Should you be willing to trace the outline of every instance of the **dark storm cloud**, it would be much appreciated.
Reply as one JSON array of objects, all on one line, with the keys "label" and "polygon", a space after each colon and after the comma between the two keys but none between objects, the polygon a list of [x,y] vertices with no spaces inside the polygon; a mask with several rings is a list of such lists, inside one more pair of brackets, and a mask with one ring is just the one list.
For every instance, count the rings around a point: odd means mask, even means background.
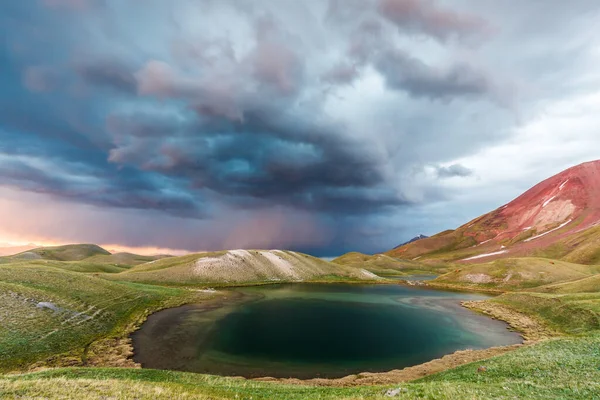
[{"label": "dark storm cloud", "polygon": [[488,78],[482,73],[465,64],[457,64],[447,68],[434,68],[417,59],[413,58],[398,49],[382,53],[378,58],[375,64],[377,68],[385,78],[387,85],[394,89],[404,90],[416,97],[427,97],[433,99],[450,99],[465,96],[477,96],[488,94],[492,88]]},{"label": "dark storm cloud", "polygon": [[177,215],[197,218],[202,217],[203,213],[199,206],[200,202],[186,195],[169,193],[164,181],[157,185],[150,176],[141,177],[134,171],[117,172],[93,170],[90,166],[65,163],[61,164],[58,160],[42,161],[28,157],[14,157],[0,154],[0,184],[39,193],[66,198],[74,201],[106,207],[152,210],[167,212]]},{"label": "dark storm cloud", "polygon": [[[386,182],[380,167],[381,160],[350,140],[344,138],[332,127],[308,124],[302,119],[275,118],[266,110],[242,109],[243,121],[211,121],[205,126],[199,119],[188,125],[174,124],[170,126],[149,116],[136,116],[112,117],[111,129],[123,144],[110,152],[110,160],[115,163],[135,165],[144,170],[157,172],[167,176],[187,178],[192,186],[207,189],[224,195],[250,199],[250,204],[269,202],[319,211],[340,212],[358,212],[383,206],[404,204],[406,200],[394,195],[391,190],[376,190]],[[377,191],[382,197],[366,195],[371,190]],[[241,199],[237,205],[245,203]]]},{"label": "dark storm cloud", "polygon": [[438,177],[442,178],[463,177],[467,177],[473,175],[473,170],[470,169],[462,165],[458,164],[453,164],[447,167],[440,166],[436,168],[436,170]]},{"label": "dark storm cloud", "polygon": [[[155,210],[163,219],[173,215],[221,221],[236,212],[248,215],[280,207],[293,216],[313,214],[315,230],[332,231],[333,247],[345,249],[362,242],[362,235],[377,236],[379,219],[412,206],[446,198],[445,184],[473,174],[454,160],[505,138],[512,115],[494,101],[504,79],[472,49],[475,42],[485,51],[491,24],[470,8],[432,0],[232,1],[144,2],[144,6],[115,0],[42,0],[0,4],[0,31],[7,40],[0,44],[0,62],[4,74],[0,81],[0,184],[105,208]],[[428,166],[429,181],[418,181],[411,172],[415,166]],[[481,129],[482,119],[498,129]],[[431,166],[451,165],[432,171]]]},{"label": "dark storm cloud", "polygon": [[87,82],[93,85],[108,87],[120,91],[133,94],[137,88],[136,81],[133,72],[133,68],[127,66],[116,61],[98,59],[94,61],[88,61],[75,66],[76,73]]}]

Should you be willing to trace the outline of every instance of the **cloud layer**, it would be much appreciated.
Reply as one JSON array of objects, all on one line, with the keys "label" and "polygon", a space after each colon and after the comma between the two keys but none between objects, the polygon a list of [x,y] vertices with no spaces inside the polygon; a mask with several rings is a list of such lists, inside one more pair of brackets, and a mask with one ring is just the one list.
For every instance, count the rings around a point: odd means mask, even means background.
[{"label": "cloud layer", "polygon": [[[512,179],[516,182],[503,200],[543,176],[543,157],[530,174],[489,172],[499,167],[483,155],[532,136],[530,127],[563,96],[593,96],[600,81],[593,68],[599,57],[591,34],[598,11],[593,2],[582,1],[570,6],[551,1],[538,27],[526,17],[540,14],[534,5],[512,1],[501,6],[463,1],[405,0],[218,1],[204,0],[127,2],[112,0],[39,0],[0,4],[0,64],[5,72],[0,82],[0,186],[44,207],[82,207],[72,224],[79,226],[67,235],[48,225],[37,236],[70,241],[93,241],[196,250],[229,247],[284,247],[329,255],[352,249],[377,252],[419,232],[432,233],[463,216],[459,211],[455,219],[426,219],[442,204],[460,209],[464,187],[474,191],[470,201],[494,209],[494,200],[478,195],[477,189]],[[584,148],[556,166],[567,166],[594,155]],[[107,216],[100,233],[88,231],[95,211]],[[552,150],[561,146],[551,128],[541,140]],[[583,128],[571,134],[586,142],[592,133]],[[125,229],[120,225],[134,223],[149,229]],[[549,39],[566,38],[553,47]]]}]

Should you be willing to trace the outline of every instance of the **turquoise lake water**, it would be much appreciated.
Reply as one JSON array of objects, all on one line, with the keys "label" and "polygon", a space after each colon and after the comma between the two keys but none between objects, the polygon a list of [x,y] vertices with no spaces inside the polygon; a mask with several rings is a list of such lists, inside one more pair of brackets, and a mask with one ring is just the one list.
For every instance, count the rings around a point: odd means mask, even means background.
[{"label": "turquoise lake water", "polygon": [[459,301],[485,299],[486,295],[442,291],[396,285],[290,284],[237,289],[244,295],[245,301],[207,310],[203,305],[189,305],[162,311],[151,316],[133,336],[135,354],[134,359],[144,367],[236,376],[257,377],[263,376],[308,378],[317,377],[339,377],[358,372],[379,372],[419,364],[462,349],[479,349],[521,342],[520,336],[508,330],[506,324],[472,312],[460,306]]}]

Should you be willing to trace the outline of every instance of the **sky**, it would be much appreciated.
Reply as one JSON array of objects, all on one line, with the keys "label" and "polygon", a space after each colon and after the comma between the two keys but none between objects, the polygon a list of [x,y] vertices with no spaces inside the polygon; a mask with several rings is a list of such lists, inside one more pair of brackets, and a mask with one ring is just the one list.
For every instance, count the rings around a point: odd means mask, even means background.
[{"label": "sky", "polygon": [[93,243],[145,252],[178,252],[241,248],[280,248],[307,252],[319,256],[334,256],[350,251],[381,252],[421,233],[429,235],[458,226],[513,199],[538,182],[578,163],[600,159],[600,37],[597,33],[600,6],[596,0],[304,0],[27,0],[0,2],[0,243]]}]

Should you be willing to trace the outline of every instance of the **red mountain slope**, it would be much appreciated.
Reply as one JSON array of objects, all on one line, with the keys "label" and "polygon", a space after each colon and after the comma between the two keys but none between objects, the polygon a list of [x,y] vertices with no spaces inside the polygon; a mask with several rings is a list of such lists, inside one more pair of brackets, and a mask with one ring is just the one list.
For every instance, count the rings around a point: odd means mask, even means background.
[{"label": "red mountain slope", "polygon": [[[464,225],[453,231],[449,231],[391,250],[388,254],[402,258],[431,258],[469,262],[489,261],[497,258],[530,255],[544,255],[559,258],[567,257],[577,246],[587,244],[587,252],[592,252],[591,257],[595,259],[596,255],[593,248],[588,248],[591,240],[600,239],[600,160],[579,165],[560,173],[540,183],[509,203]],[[589,233],[598,230],[598,236]],[[600,240],[597,251],[600,258]],[[581,236],[581,240],[574,240]]]}]

